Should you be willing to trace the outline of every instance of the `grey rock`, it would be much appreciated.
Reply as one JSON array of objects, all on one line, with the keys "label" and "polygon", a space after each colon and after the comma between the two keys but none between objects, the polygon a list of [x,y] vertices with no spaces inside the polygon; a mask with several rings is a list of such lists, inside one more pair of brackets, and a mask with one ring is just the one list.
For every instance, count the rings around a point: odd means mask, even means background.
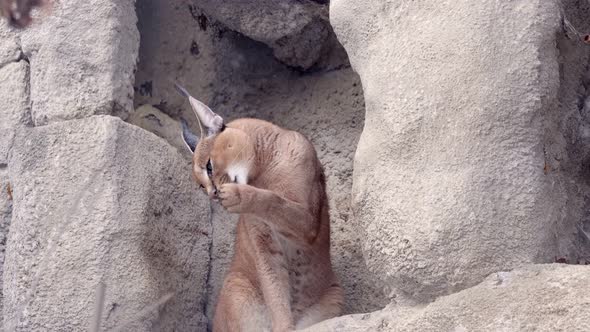
[{"label": "grey rock", "polygon": [[206,0],[195,2],[195,5],[201,8],[208,14],[230,29],[238,32],[256,41],[264,43],[273,49],[275,57],[287,65],[307,69],[316,63],[326,50],[325,46],[329,40],[332,31],[328,21],[328,6],[310,1],[264,0]]},{"label": "grey rock", "polygon": [[156,108],[150,105],[143,105],[130,114],[130,115],[126,122],[134,125],[153,133],[162,138],[177,149],[179,153],[183,154],[188,160],[192,160],[192,155],[183,140],[181,134],[181,127],[180,123]]},{"label": "grey rock", "polygon": [[522,264],[551,262],[572,248],[560,245],[562,236],[575,237],[574,223],[585,215],[583,198],[588,195],[587,185],[568,186],[575,178],[555,165],[566,152],[558,102],[560,71],[556,36],[562,27],[558,2],[523,0],[499,3],[495,1],[400,2],[333,0],[330,4],[331,22],[339,39],[347,50],[353,67],[361,76],[366,104],[365,126],[356,151],[353,180],[353,208],[355,219],[362,231],[363,251],[368,267],[400,302],[423,302],[475,285],[492,272],[516,267]]},{"label": "grey rock", "polygon": [[[208,198],[198,191],[191,178],[190,165],[175,149],[153,134],[109,116],[95,116],[82,120],[72,120],[18,131],[16,139],[19,143],[12,148],[9,170],[14,196],[12,222],[7,245],[4,279],[4,327],[13,326],[18,319],[18,331],[35,331],[86,330],[90,323],[95,304],[95,293],[100,282],[107,285],[100,323],[101,331],[118,327],[128,331],[203,331],[208,321],[204,315],[211,229]],[[171,292],[173,297],[158,307],[157,301]]]},{"label": "grey rock", "polygon": [[53,4],[50,15],[38,19],[36,24],[20,34],[22,48],[31,63],[31,96],[34,125],[42,125],[53,122],[102,114],[116,115],[125,118],[128,112],[132,111],[134,72],[137,60],[139,40],[135,10],[135,0],[86,1],[60,1]]},{"label": "grey rock", "polygon": [[28,79],[29,75],[29,65],[26,61],[10,62],[0,69],[0,97],[2,101],[2,106],[0,110],[0,164],[6,164],[9,150],[12,144],[15,129],[22,126],[29,125],[31,121],[30,116],[29,89]]},{"label": "grey rock", "polygon": [[20,43],[17,32],[8,25],[6,20],[0,20],[0,68],[4,66],[8,63],[17,61],[21,55],[21,52],[19,43]]},{"label": "grey rock", "polygon": [[[215,82],[219,68],[217,59],[221,58],[227,50],[217,43],[219,38],[216,30],[203,12],[193,5],[188,6],[186,1],[180,0],[161,1],[157,0],[143,0],[137,2],[138,27],[141,37],[141,43],[139,49],[139,59],[135,82],[135,108],[147,104],[155,105],[159,109],[170,115],[177,115],[181,106],[186,100],[174,88],[174,82],[178,82],[191,92],[194,96],[206,102],[210,102],[212,95],[211,85]],[[187,117],[188,122],[192,119]]]},{"label": "grey rock", "polygon": [[442,297],[422,308],[390,307],[374,313],[353,315],[335,318],[313,326],[306,330],[310,332],[363,331],[398,331],[411,332],[434,331],[438,332],[477,331],[590,331],[590,322],[587,318],[590,314],[590,291],[587,286],[590,282],[590,266],[553,265],[528,266],[514,271],[493,273],[480,284],[452,295]]},{"label": "grey rock", "polygon": [[[0,313],[2,312],[3,300],[2,283],[3,285],[3,274],[5,255],[6,241],[11,220],[12,205],[11,186],[8,177],[8,170],[6,165],[0,164]],[[3,320],[0,318],[0,330],[3,330]]]},{"label": "grey rock", "polygon": [[232,259],[234,251],[233,251],[236,232],[236,226],[238,219],[238,215],[227,212],[220,204],[214,203],[212,206],[212,233],[211,256],[211,264],[207,287],[208,298],[207,305],[207,316],[212,323],[219,293],[223,284],[224,279]]}]

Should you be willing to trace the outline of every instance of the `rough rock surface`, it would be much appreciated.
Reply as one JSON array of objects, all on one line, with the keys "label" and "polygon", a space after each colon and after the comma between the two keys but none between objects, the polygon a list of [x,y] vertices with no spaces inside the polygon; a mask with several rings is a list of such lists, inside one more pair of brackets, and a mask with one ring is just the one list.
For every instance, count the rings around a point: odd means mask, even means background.
[{"label": "rough rock surface", "polygon": [[[333,54],[322,70],[302,74],[287,67],[275,59],[273,54],[263,45],[221,26],[196,7],[187,7],[180,1],[167,2],[144,0],[138,4],[139,27],[142,40],[137,74],[135,102],[138,111],[149,103],[177,120],[181,115],[197,130],[194,116],[188,104],[174,89],[171,82],[177,79],[195,96],[205,102],[229,121],[241,117],[254,117],[269,120],[282,126],[300,131],[312,140],[326,169],[331,208],[332,226],[332,253],[336,272],[340,278],[346,293],[346,313],[365,312],[382,308],[387,303],[371,274],[366,271],[360,247],[360,231],[353,226],[350,217],[350,193],[353,155],[363,124],[364,105],[361,85],[357,75],[342,61],[341,46],[328,50]],[[233,251],[236,216],[225,213],[222,208],[213,205],[213,233],[211,273],[209,279],[209,292],[208,313],[212,314],[218,292]],[[150,130],[159,133],[168,121],[167,116],[158,117],[162,125]],[[176,146],[177,132],[160,136],[171,137],[170,143]],[[197,44],[199,52],[191,52],[191,46]]]},{"label": "rough rock surface", "polygon": [[321,323],[309,328],[309,332],[348,331],[420,331],[454,332],[460,331],[590,331],[590,291],[587,286],[590,282],[590,266],[570,266],[554,264],[531,266],[508,272],[493,273],[480,284],[452,295],[442,297],[423,308],[393,307],[369,314],[360,314],[337,318]]},{"label": "rough rock surface", "polygon": [[[18,131],[9,163],[10,180],[13,188],[14,206],[7,247],[4,280],[4,326],[12,326],[20,316],[18,330],[87,330],[94,310],[96,289],[100,281],[106,285],[105,299],[102,306],[101,331],[118,327],[131,331],[203,331],[207,321],[204,315],[211,229],[208,199],[197,191],[191,179],[189,163],[173,148],[155,135],[110,116],[95,116],[82,120],[72,120],[35,128],[24,128]],[[172,300],[159,307],[152,307],[163,295],[173,292]]]},{"label": "rough rock surface", "polygon": [[[588,193],[587,180],[580,180],[565,167],[569,142],[565,138],[563,113],[558,104],[561,72],[568,64],[562,62],[555,40],[562,28],[558,1],[522,0],[509,2],[485,1],[380,1],[332,0],[330,6],[331,22],[363,84],[366,107],[365,125],[355,157],[353,181],[353,208],[355,220],[363,231],[363,249],[368,268],[388,286],[398,301],[425,301],[472,286],[493,272],[512,268],[528,262],[549,262],[572,251],[576,223],[587,213],[583,206]],[[578,71],[569,84],[579,87],[582,81]],[[587,64],[587,54],[576,60]]]},{"label": "rough rock surface", "polygon": [[143,105],[130,114],[130,115],[126,122],[127,122],[151,132],[165,140],[174,147],[187,158],[191,161],[192,155],[186,146],[182,137],[181,132],[182,131],[180,123],[156,108],[149,105]]},{"label": "rough rock surface", "polygon": [[35,125],[42,125],[52,122],[85,117],[95,114],[110,114],[125,117],[128,112],[132,111],[134,71],[136,65],[139,43],[139,36],[136,24],[135,1],[131,0],[92,1],[78,0],[74,1],[58,1],[54,3],[50,14],[38,19],[32,27],[19,34],[21,50],[31,63],[30,84],[31,88],[32,114]]},{"label": "rough rock surface", "polygon": [[11,28],[7,24],[6,20],[0,20],[0,68],[4,66],[8,63],[17,61],[21,55],[20,44],[19,46],[20,41],[16,32]]},{"label": "rough rock surface", "polygon": [[29,73],[29,64],[25,61],[19,61],[9,63],[0,68],[0,95],[2,98],[2,106],[0,110],[0,164],[6,164],[8,156],[8,152],[12,144],[15,129],[22,126],[30,124],[29,89],[28,81]]},{"label": "rough rock surface", "polygon": [[192,2],[198,7],[230,29],[240,33],[256,41],[264,43],[273,49],[275,57],[287,65],[307,69],[314,65],[325,52],[331,36],[331,28],[328,21],[328,6],[311,1],[265,0],[201,0]]},{"label": "rough rock surface", "polygon": [[[139,50],[139,60],[135,77],[135,108],[148,104],[153,105],[171,115],[176,115],[178,110],[185,101],[183,97],[175,91],[173,82],[177,81],[199,98],[209,101],[212,96],[211,85],[215,83],[216,73],[216,45],[213,36],[217,33],[205,15],[195,6],[187,6],[186,1],[176,0],[167,1],[149,0],[137,1],[138,28],[141,38]],[[217,56],[223,56],[222,50],[219,50]]]},{"label": "rough rock surface", "polygon": [[[12,197],[11,188],[8,177],[8,170],[5,164],[0,164],[0,314],[2,313],[3,299],[2,285],[3,283],[3,271],[5,256],[5,252],[6,240],[11,219],[12,205]],[[3,330],[3,320],[0,318],[0,330]]]},{"label": "rough rock surface", "polygon": [[217,298],[223,284],[227,270],[233,256],[233,250],[236,232],[236,226],[238,219],[238,215],[228,213],[220,204],[214,203],[211,205],[212,219],[212,229],[211,260],[210,273],[207,286],[208,301],[206,306],[207,316],[211,323],[213,319],[217,302]]}]

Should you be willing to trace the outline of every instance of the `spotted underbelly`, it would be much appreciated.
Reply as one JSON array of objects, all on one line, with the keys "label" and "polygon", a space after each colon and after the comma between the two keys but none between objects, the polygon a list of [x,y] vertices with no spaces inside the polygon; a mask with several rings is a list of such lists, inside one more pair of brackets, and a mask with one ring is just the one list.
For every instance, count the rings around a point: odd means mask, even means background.
[{"label": "spotted underbelly", "polygon": [[310,306],[317,301],[319,289],[316,284],[318,280],[317,271],[317,261],[313,256],[313,250],[306,248],[284,238],[279,235],[274,235],[281,249],[289,277],[290,292],[292,309],[296,315],[298,311],[301,311]]}]

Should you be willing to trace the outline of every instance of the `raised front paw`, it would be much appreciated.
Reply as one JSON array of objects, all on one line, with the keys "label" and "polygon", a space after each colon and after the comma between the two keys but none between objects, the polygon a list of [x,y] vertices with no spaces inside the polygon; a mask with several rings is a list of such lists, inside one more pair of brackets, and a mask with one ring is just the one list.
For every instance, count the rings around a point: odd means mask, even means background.
[{"label": "raised front paw", "polygon": [[242,205],[242,197],[240,187],[241,185],[233,183],[227,183],[222,185],[219,189],[218,196],[223,207],[225,207],[229,212],[234,213],[239,213],[243,212]]}]

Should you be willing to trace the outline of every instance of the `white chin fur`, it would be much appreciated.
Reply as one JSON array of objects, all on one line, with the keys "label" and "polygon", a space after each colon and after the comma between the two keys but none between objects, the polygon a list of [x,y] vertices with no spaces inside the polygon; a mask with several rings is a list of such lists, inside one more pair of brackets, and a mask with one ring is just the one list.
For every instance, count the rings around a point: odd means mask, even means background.
[{"label": "white chin fur", "polygon": [[233,183],[234,179],[238,184],[247,184],[249,170],[246,164],[236,164],[236,165],[232,165],[227,169],[227,173]]}]

